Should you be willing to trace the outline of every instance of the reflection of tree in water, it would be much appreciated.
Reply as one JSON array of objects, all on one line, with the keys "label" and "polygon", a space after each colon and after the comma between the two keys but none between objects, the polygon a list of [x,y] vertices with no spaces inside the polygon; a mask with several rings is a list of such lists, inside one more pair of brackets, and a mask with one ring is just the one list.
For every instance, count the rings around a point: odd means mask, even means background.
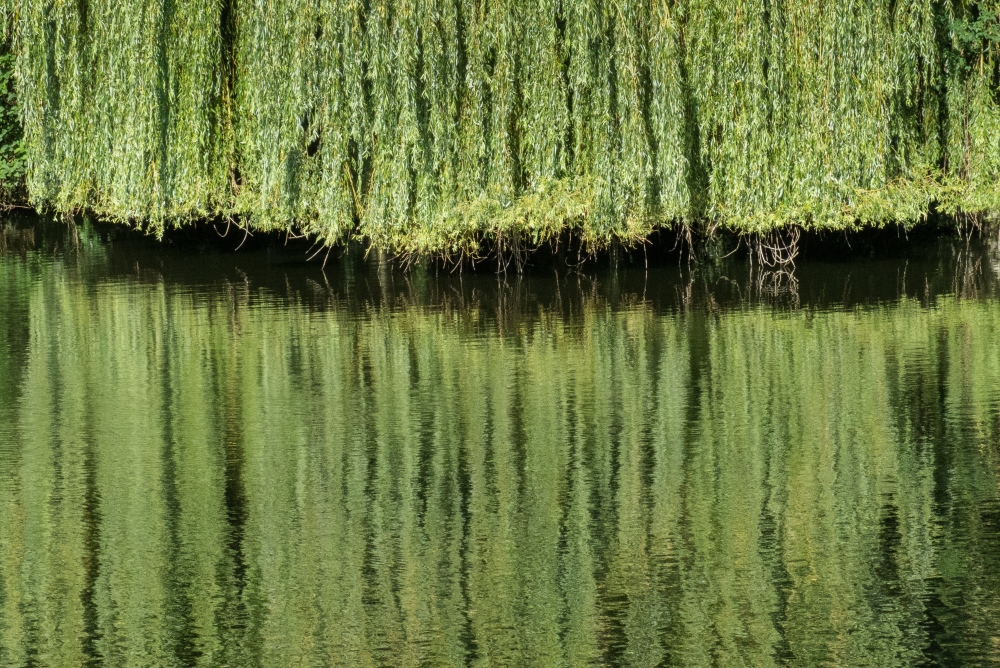
[{"label": "reflection of tree in water", "polygon": [[25,253],[35,248],[35,232],[33,228],[18,228],[8,224],[0,225],[0,253]]},{"label": "reflection of tree in water", "polygon": [[[529,282],[511,284],[499,298],[473,291],[468,278],[431,306],[420,277],[382,304],[314,303],[260,294],[242,280],[201,291],[151,278],[85,283],[57,264],[21,284],[23,356],[16,385],[4,375],[6,447],[19,456],[0,459],[1,654],[11,660],[36,650],[49,665],[79,665],[89,653],[150,663],[410,665],[613,663],[619,665],[913,664],[921,660],[994,661],[1000,575],[996,570],[1000,367],[993,344],[1000,319],[995,303],[944,296],[930,310],[911,297],[877,309],[697,308],[658,314],[623,280],[616,294],[585,277],[545,298],[562,307],[540,308]],[[762,273],[741,284],[749,302],[792,299],[791,279]],[[4,279],[17,275],[24,263],[1,263]]]},{"label": "reflection of tree in water", "polygon": [[996,239],[990,239],[989,244],[989,249],[990,265],[999,279],[1000,277],[1000,236]]},{"label": "reflection of tree in water", "polygon": [[799,284],[793,267],[791,270],[780,269],[774,270],[754,270],[751,275],[752,294],[756,301],[773,305],[776,301],[787,307],[796,308],[800,307],[799,290]]},{"label": "reflection of tree in water", "polygon": [[981,243],[973,244],[968,242],[956,245],[954,255],[954,268],[952,274],[952,293],[966,299],[978,299],[988,297],[996,294],[997,279],[1000,278],[1000,257],[998,239],[986,238]]}]

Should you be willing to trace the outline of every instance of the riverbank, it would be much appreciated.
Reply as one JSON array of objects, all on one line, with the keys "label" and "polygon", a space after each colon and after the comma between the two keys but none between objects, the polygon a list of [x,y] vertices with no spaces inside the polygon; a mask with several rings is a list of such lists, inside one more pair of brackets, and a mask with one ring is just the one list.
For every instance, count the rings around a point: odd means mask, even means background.
[{"label": "riverbank", "polygon": [[41,215],[29,209],[9,210],[0,224],[0,250],[64,244],[73,229],[82,226],[105,242],[190,255],[232,255],[235,262],[255,253],[280,253],[286,262],[321,267],[347,263],[359,267],[388,265],[405,272],[416,267],[458,274],[514,274],[572,270],[589,271],[613,269],[683,266],[688,269],[740,263],[765,271],[794,272],[797,264],[867,260],[908,260],[926,255],[927,249],[943,244],[993,246],[1000,240],[1000,226],[936,214],[915,228],[893,225],[839,231],[798,229],[765,235],[740,234],[722,227],[709,234],[682,227],[659,229],[635,244],[613,243],[603,246],[589,246],[569,233],[542,246],[483,247],[479,256],[430,254],[422,256],[392,255],[361,239],[330,248],[319,240],[279,230],[259,231],[220,221],[192,221],[187,225],[169,228],[158,234],[90,216],[56,217]]},{"label": "riverbank", "polygon": [[918,228],[915,233],[886,229],[849,234],[801,235],[800,254],[794,267],[767,267],[751,261],[746,245],[731,237],[719,240],[714,255],[706,247],[691,255],[678,244],[679,238],[660,235],[644,247],[604,252],[578,260],[547,251],[524,255],[519,271],[512,261],[505,272],[497,270],[496,261],[455,265],[432,259],[405,265],[355,244],[333,249],[324,261],[326,251],[303,239],[287,239],[280,233],[220,236],[213,227],[196,226],[177,229],[159,239],[117,224],[80,220],[78,225],[30,215],[0,223],[0,253],[21,257],[31,265],[49,256],[58,258],[78,276],[170,286],[188,292],[221,285],[233,290],[273,295],[319,309],[346,304],[355,309],[412,306],[449,309],[474,304],[490,313],[513,309],[524,319],[541,310],[572,313],[594,299],[615,308],[642,303],[666,311],[712,310],[761,306],[818,310],[914,300],[930,307],[941,294],[965,298],[999,297],[1000,249],[995,230],[959,235],[949,221]]}]

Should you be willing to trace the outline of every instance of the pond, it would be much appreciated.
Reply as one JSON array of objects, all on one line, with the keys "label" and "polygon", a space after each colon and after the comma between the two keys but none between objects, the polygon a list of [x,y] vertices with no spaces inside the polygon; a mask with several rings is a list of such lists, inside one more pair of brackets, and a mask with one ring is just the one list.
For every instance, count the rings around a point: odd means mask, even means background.
[{"label": "pond", "polygon": [[235,253],[162,245],[113,230],[85,227],[5,229],[0,257],[0,665],[268,666],[584,666],[854,666],[983,665],[1000,663],[1000,261],[995,243],[942,239],[901,257],[801,263],[795,273],[767,273],[743,264],[541,270],[526,275],[460,274],[421,266],[406,272],[346,257],[306,263],[301,252],[267,248]]}]

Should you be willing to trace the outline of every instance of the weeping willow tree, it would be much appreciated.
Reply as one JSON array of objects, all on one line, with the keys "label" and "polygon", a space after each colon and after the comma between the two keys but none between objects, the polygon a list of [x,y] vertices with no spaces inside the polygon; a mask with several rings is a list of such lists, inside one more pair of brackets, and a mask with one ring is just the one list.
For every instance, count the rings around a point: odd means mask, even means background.
[{"label": "weeping willow tree", "polygon": [[663,225],[718,226],[759,234],[788,226],[837,229],[921,220],[931,208],[991,216],[1000,212],[1000,4],[994,0],[896,0],[829,3],[822,0],[494,0],[222,0],[1,0],[15,48],[31,199],[36,205],[62,211],[84,208],[159,230],[197,218],[233,216],[258,229],[297,229],[331,244],[355,235],[390,250],[413,252],[476,250],[481,243],[542,243],[568,231],[588,243],[639,239]]}]

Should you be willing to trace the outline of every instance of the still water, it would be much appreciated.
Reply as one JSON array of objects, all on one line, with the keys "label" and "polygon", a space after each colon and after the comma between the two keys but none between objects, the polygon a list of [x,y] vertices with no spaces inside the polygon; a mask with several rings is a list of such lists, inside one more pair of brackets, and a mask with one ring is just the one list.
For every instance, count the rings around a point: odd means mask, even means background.
[{"label": "still water", "polygon": [[688,270],[686,266],[471,277],[420,268],[405,274],[344,258],[305,263],[302,252],[268,249],[234,254],[165,246],[99,228],[4,229],[0,243],[0,666],[771,666],[998,665],[1000,649],[1000,261],[995,245],[944,240],[908,257],[801,264],[793,276],[761,273],[739,264]]}]

